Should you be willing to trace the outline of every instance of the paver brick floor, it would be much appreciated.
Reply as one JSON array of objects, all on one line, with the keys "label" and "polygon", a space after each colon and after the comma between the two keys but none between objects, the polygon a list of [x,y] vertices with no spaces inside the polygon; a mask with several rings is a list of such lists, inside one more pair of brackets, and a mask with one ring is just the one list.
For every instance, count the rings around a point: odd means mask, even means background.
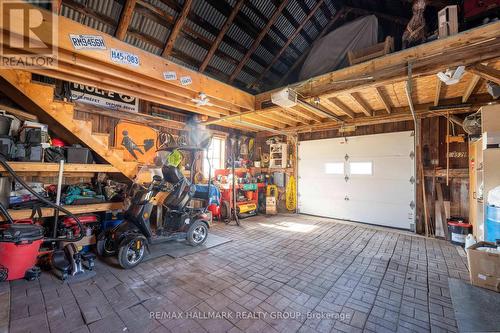
[{"label": "paver brick floor", "polygon": [[243,220],[243,227],[215,225],[212,233],[231,238],[232,242],[180,259],[173,259],[167,256],[143,263],[134,269],[124,270],[99,261],[96,278],[68,286],[46,272],[36,282],[16,281],[10,283],[11,293],[10,332],[100,332],[376,332],[457,332],[447,279],[451,277],[468,280],[468,272],[463,251],[445,241],[429,239],[393,230],[300,215],[283,215],[270,218],[259,217]]}]

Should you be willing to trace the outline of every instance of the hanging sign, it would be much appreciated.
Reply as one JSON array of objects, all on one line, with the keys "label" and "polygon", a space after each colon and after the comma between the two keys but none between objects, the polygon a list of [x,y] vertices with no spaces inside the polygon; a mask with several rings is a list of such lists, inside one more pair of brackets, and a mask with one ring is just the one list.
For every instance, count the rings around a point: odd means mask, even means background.
[{"label": "hanging sign", "polygon": [[138,112],[138,99],[135,97],[108,91],[72,82],[70,88],[73,101],[97,106],[109,109],[120,110],[134,112]]},{"label": "hanging sign", "polygon": [[139,56],[136,55],[128,52],[112,48],[110,51],[110,56],[112,61],[121,64],[128,65],[136,67],[138,67],[140,64]]},{"label": "hanging sign", "polygon": [[181,78],[180,76],[180,81],[181,85],[185,86],[188,85],[192,84],[192,78],[189,76],[182,76]]},{"label": "hanging sign", "polygon": [[106,48],[105,42],[103,37],[98,35],[88,35],[74,34],[70,34],[69,36],[72,44],[75,50],[105,50]]},{"label": "hanging sign", "polygon": [[173,81],[177,80],[177,75],[175,71],[166,71],[162,73],[165,80],[169,81]]}]

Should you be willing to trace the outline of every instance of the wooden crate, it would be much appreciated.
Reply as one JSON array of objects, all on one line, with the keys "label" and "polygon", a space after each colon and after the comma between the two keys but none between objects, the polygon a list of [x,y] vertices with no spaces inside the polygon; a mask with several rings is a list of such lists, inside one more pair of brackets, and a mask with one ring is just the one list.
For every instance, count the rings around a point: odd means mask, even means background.
[{"label": "wooden crate", "polygon": [[348,58],[350,66],[360,63],[365,62],[369,60],[383,56],[394,51],[394,40],[392,36],[387,36],[384,42],[376,44],[367,48],[351,51],[348,52]]},{"label": "wooden crate", "polygon": [[439,27],[438,34],[439,38],[447,37],[458,33],[458,5],[453,5],[445,7],[438,12],[438,29]]}]

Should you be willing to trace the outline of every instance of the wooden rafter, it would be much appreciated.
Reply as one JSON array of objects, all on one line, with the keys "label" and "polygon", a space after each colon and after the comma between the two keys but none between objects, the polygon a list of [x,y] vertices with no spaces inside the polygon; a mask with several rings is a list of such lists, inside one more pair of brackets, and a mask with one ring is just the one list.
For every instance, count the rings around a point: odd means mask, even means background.
[{"label": "wooden rafter", "polygon": [[190,11],[193,0],[185,0],[184,5],[181,12],[177,18],[168,38],[164,49],[162,53],[162,57],[166,57],[170,55],[173,49],[173,47],[178,35],[181,30]]},{"label": "wooden rafter", "polygon": [[59,15],[61,11],[62,4],[62,0],[53,0],[52,3],[52,10],[54,13]]},{"label": "wooden rafter", "polygon": [[434,102],[434,106],[438,106],[439,104],[440,97],[441,93],[442,84],[443,84],[441,80],[436,76],[436,84],[435,93]]},{"label": "wooden rafter", "polygon": [[[327,121],[320,123],[298,126],[294,128],[285,129],[288,131],[299,132],[321,131],[322,130],[339,128],[342,126],[356,125],[357,126],[366,126],[387,123],[412,120],[413,118],[408,106],[393,108],[393,112],[390,114],[378,114],[371,117],[361,117],[354,119],[346,119],[343,124],[333,121]],[[471,97],[471,102],[472,106],[465,106],[459,109],[455,108],[435,110],[430,111],[429,108],[433,106],[433,103],[427,103],[415,105],[415,107],[417,118],[421,118],[432,117],[442,115],[468,113],[481,107],[491,102],[491,96],[487,94],[482,94],[482,95]],[[461,101],[461,98],[451,98],[453,99],[441,100],[442,105],[455,105]]]},{"label": "wooden rafter", "polygon": [[361,15],[374,15],[381,19],[388,20],[386,21],[392,22],[405,26],[408,24],[409,20],[408,18],[389,15],[384,13],[369,10],[365,10],[365,9],[347,6],[345,6],[345,8],[356,14]]},{"label": "wooden rafter", "polygon": [[[90,16],[106,24],[113,28],[117,25],[116,19],[107,16],[99,12],[94,10],[88,6],[87,6],[74,0],[62,0],[62,4],[66,7],[68,7],[78,12],[87,16]],[[59,27],[61,26],[59,22]]]},{"label": "wooden rafter", "polygon": [[464,92],[463,96],[462,97],[462,103],[466,103],[469,98],[470,97],[481,78],[479,75],[473,74],[471,81]]},{"label": "wooden rafter", "polygon": [[373,110],[371,110],[371,108],[363,99],[360,95],[361,94],[354,92],[356,93],[353,93],[349,94],[350,98],[360,107],[363,113],[367,116],[373,116]]},{"label": "wooden rafter", "polygon": [[383,105],[388,114],[391,114],[392,110],[392,108],[389,100],[385,95],[382,89],[382,87],[376,87],[375,90],[378,98]]},{"label": "wooden rafter", "polygon": [[130,23],[133,15],[134,7],[135,9],[136,0],[126,0],[122,10],[118,26],[115,33],[115,37],[119,39],[120,40],[124,40]]},{"label": "wooden rafter", "polygon": [[333,106],[337,108],[338,111],[346,115],[352,119],[356,118],[355,117],[355,112],[353,111],[336,97],[334,97],[328,99]]},{"label": "wooden rafter", "polygon": [[[288,70],[286,74],[282,78],[279,82],[279,85],[283,85],[291,74],[295,71],[300,64],[302,64],[305,59],[314,45],[313,42],[302,54],[294,63]],[[338,10],[334,16],[326,25],[320,33],[316,38],[317,41],[322,38],[325,34],[329,32],[330,28],[342,17],[347,13],[343,7],[342,9]]]},{"label": "wooden rafter", "polygon": [[312,104],[309,102],[304,101],[299,99],[297,102],[301,107],[311,112],[321,118],[325,118],[332,119],[340,121],[340,119],[333,113],[328,109],[324,109],[319,102],[317,103]]},{"label": "wooden rafter", "polygon": [[298,116],[289,111],[285,109],[275,109],[270,111],[266,110],[265,111],[265,112],[277,114],[277,116],[281,117],[282,118],[290,120],[288,121],[293,121],[304,124],[309,124],[308,120]]},{"label": "wooden rafter", "polygon": [[[214,115],[227,113],[217,109],[222,108],[228,110],[228,114],[254,110],[255,104],[255,97],[247,93],[204,75],[191,70],[119,40],[100,31],[96,30],[65,17],[59,16],[59,31],[57,43],[58,67],[46,67],[52,77],[58,78],[67,77],[76,82],[136,96],[140,94],[147,95],[154,102],[167,105],[175,104],[177,108],[191,110],[196,106],[191,100],[203,91],[210,100],[212,110],[217,110]],[[102,36],[106,46],[106,50],[94,50],[90,52],[75,49],[71,41],[68,37],[69,34],[94,35]],[[117,63],[110,58],[110,49],[121,50],[135,55],[139,61],[138,66]],[[191,84],[182,86],[180,80],[166,81],[162,74],[166,71],[175,71],[178,78],[188,75],[191,79]],[[15,31],[22,31],[22,22],[15,21],[1,31],[5,35],[16,35]],[[28,3],[23,3],[28,9],[33,7]],[[28,68],[32,73],[39,69]],[[109,88],[103,88],[104,83]],[[203,108],[196,108],[203,112]],[[3,44],[1,38],[0,43],[5,48]]]},{"label": "wooden rafter", "polygon": [[233,21],[238,13],[245,2],[245,0],[239,0],[234,7],[231,13],[225,22],[219,33],[216,38],[199,68],[199,72],[203,73],[218,48],[230,26],[232,25]]},{"label": "wooden rafter", "polygon": [[488,81],[491,81],[499,85],[500,85],[500,70],[495,69],[495,68],[483,65],[484,64],[477,64],[473,65],[467,69],[469,71],[479,76]]},{"label": "wooden rafter", "polygon": [[324,0],[319,0],[299,26],[297,28],[284,45],[280,50],[274,57],[267,67],[264,70],[254,82],[253,85],[257,82],[261,81],[262,79],[280,58],[283,53],[289,46],[302,30],[305,26],[315,14],[320,7],[324,2]]},{"label": "wooden rafter", "polygon": [[282,1],[260,33],[254,41],[250,48],[241,60],[239,64],[230,76],[229,81],[231,84],[238,75],[243,67],[248,61],[250,57],[255,51],[259,45],[262,40],[268,32],[270,28],[275,22],[278,18],[283,10],[288,4],[289,0],[282,0]]},{"label": "wooden rafter", "polygon": [[288,119],[287,117],[283,117],[283,115],[277,115],[273,113],[267,112],[258,113],[258,115],[262,117],[263,116],[266,118],[271,119],[275,121],[283,124],[288,126],[292,126],[292,127],[297,125],[297,120],[295,119]]},{"label": "wooden rafter", "polygon": [[[385,86],[405,80],[407,76],[407,63],[412,61],[414,74],[420,77],[426,75],[434,75],[438,72],[450,67],[461,65],[469,66],[479,61],[483,62],[498,58],[498,47],[500,47],[500,21],[474,29],[463,32],[445,39],[440,39],[382,57],[374,59],[372,61],[345,68],[302,81],[293,85],[297,92],[306,98],[317,97],[333,97],[337,95],[359,91],[364,89]],[[269,101],[273,90],[255,96],[257,101]]]},{"label": "wooden rafter", "polygon": [[271,127],[275,129],[281,129],[286,127],[286,126],[282,124],[264,117],[263,117],[256,114],[254,115],[248,115],[244,117],[241,118],[244,120],[249,121],[258,125],[264,126]]},{"label": "wooden rafter", "polygon": [[300,117],[307,119],[308,121],[312,121],[320,123],[322,122],[322,118],[315,114],[309,111],[302,107],[297,105],[288,109],[290,112]]}]

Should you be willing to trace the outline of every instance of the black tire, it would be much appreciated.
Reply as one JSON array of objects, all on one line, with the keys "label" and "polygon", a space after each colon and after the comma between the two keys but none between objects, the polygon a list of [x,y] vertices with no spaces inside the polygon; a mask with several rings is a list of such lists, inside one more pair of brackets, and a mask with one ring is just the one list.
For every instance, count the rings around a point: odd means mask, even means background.
[{"label": "black tire", "polygon": [[105,233],[104,236],[98,235],[98,239],[96,244],[97,254],[102,257],[106,257],[115,256],[117,253],[116,245],[114,241],[106,231],[102,231]]},{"label": "black tire", "polygon": [[[120,247],[118,253],[118,260],[121,267],[125,269],[129,269],[134,267],[138,265],[144,258],[146,250],[145,248],[146,244],[144,239],[140,238],[133,238],[123,243]],[[139,248],[137,248],[137,242],[140,242]]]},{"label": "black tire", "polygon": [[191,246],[197,246],[201,245],[205,243],[208,237],[208,227],[206,223],[202,221],[198,220],[193,223],[188,230],[186,239]]},{"label": "black tire", "polygon": [[221,204],[220,211],[221,219],[226,223],[228,223],[231,219],[231,214],[230,205],[228,201],[222,201]]}]

